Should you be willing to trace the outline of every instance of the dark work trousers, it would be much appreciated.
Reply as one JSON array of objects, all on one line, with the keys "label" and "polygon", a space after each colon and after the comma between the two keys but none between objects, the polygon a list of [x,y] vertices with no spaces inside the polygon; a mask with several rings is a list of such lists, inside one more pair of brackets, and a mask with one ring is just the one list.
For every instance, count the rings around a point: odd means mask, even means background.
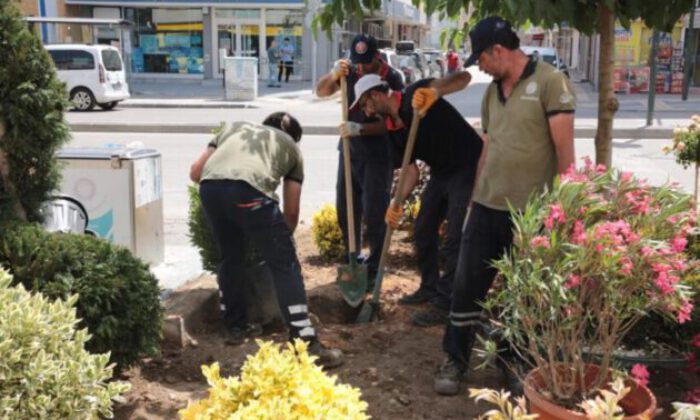
[{"label": "dark work trousers", "polygon": [[[421,288],[430,293],[435,295],[431,302],[435,307],[446,311],[450,309],[452,286],[457,266],[463,225],[473,186],[473,174],[466,168],[448,173],[431,172],[430,178],[421,197],[420,208],[415,224],[414,237],[417,250],[418,263],[421,273]],[[442,222],[446,217],[447,223],[447,229],[442,250],[445,262],[442,277],[439,268],[439,229]]]},{"label": "dark work trousers", "polygon": [[285,76],[285,82],[289,82],[290,75],[293,73],[293,61],[280,61],[279,67],[278,78],[278,82],[281,82],[283,74],[284,72]]},{"label": "dark work trousers", "polygon": [[258,251],[271,269],[280,308],[288,324],[291,337],[313,341],[316,335],[308,316],[307,302],[300,265],[297,256],[292,234],[282,215],[277,202],[273,200],[243,181],[223,180],[204,180],[200,185],[201,202],[222,256],[222,262],[219,269],[218,280],[224,307],[224,320],[228,328],[245,327],[247,323],[246,306],[243,280],[244,272],[244,245],[248,239]]},{"label": "dark work trousers", "polygon": [[453,285],[453,292],[449,320],[443,340],[443,349],[463,373],[467,370],[471,353],[475,339],[475,334],[481,323],[482,303],[498,272],[490,262],[500,258],[509,251],[513,241],[512,224],[509,212],[491,209],[473,202],[462,236],[456,273]]},{"label": "dark work trousers", "polygon": [[[363,220],[366,226],[366,234],[370,252],[369,257],[366,262],[368,266],[368,280],[371,284],[376,277],[386,226],[384,219],[389,202],[392,177],[391,161],[382,162],[368,161],[360,158],[351,160],[354,220],[356,247],[359,254],[361,247],[361,228]],[[344,245],[348,250],[348,231],[343,158],[342,150],[339,154],[339,161],[336,191],[336,207],[338,220],[343,236]]]}]

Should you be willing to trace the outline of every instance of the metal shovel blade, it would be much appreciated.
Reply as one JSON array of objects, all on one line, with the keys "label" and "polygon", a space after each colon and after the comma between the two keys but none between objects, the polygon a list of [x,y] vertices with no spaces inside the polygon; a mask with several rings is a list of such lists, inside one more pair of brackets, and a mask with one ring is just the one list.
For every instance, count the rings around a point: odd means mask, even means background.
[{"label": "metal shovel blade", "polygon": [[339,266],[337,270],[337,283],[346,302],[353,308],[357,307],[364,301],[367,285],[367,267],[363,264],[358,264],[355,258],[351,258],[351,263],[343,266]]}]

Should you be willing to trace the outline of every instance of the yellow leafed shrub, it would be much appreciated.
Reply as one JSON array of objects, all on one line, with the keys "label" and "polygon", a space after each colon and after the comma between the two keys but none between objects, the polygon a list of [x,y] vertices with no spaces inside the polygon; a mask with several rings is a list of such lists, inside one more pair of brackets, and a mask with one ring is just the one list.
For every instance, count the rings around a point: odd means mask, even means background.
[{"label": "yellow leafed shrub", "polygon": [[329,261],[338,261],[342,260],[345,254],[345,250],[342,238],[342,233],[338,221],[335,206],[326,203],[320,210],[313,215],[312,220],[312,226],[311,226],[313,238],[320,255],[325,259]]},{"label": "yellow leafed shrub", "polygon": [[313,362],[316,356],[309,356],[307,352],[307,344],[300,340],[287,344],[285,349],[281,350],[277,344],[258,340],[259,350],[255,355],[249,356],[242,368],[240,377],[221,378],[218,362],[201,368],[210,385],[209,398],[191,404],[180,412],[183,420],[211,420],[218,419],[241,420],[269,419],[300,420],[359,420],[370,418],[365,412],[367,404],[360,399],[361,395],[359,389],[338,382],[336,376],[329,376]]}]

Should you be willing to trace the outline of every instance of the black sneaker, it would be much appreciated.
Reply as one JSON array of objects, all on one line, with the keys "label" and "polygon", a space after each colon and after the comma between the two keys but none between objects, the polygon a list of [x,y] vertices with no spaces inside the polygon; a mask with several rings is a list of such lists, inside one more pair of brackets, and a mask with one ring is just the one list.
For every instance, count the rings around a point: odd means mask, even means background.
[{"label": "black sneaker", "polygon": [[245,342],[247,338],[259,336],[263,334],[263,330],[261,325],[256,323],[248,324],[245,328],[237,327],[233,327],[228,329],[226,334],[225,343],[228,345],[239,345]]},{"label": "black sneaker", "polygon": [[426,310],[414,313],[411,317],[412,324],[419,327],[427,327],[439,325],[444,325],[447,323],[449,315],[449,311],[445,310],[436,307],[432,307]]},{"label": "black sneaker", "polygon": [[309,355],[317,356],[315,363],[327,369],[331,369],[339,366],[344,363],[344,357],[342,351],[338,349],[328,349],[317,340],[312,341],[314,342],[309,343],[307,351]]},{"label": "black sneaker", "polygon": [[462,380],[463,374],[457,365],[451,358],[447,357],[440,366],[434,377],[434,391],[440,395],[455,395],[459,393],[461,380]]},{"label": "black sneaker", "polygon": [[425,303],[430,301],[435,295],[435,293],[424,290],[426,289],[419,288],[416,292],[402,297],[398,300],[399,303],[405,305],[416,305]]}]

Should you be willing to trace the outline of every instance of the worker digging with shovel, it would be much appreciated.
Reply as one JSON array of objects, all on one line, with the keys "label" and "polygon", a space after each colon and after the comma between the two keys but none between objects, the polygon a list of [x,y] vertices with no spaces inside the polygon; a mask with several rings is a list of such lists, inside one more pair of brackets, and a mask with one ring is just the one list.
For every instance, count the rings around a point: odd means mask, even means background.
[{"label": "worker digging with shovel", "polygon": [[[418,158],[430,166],[431,176],[421,198],[421,204],[414,232],[421,275],[421,285],[416,292],[403,298],[404,303],[419,303],[430,302],[430,310],[413,314],[413,324],[424,326],[445,323],[449,311],[452,286],[458,258],[462,227],[470,200],[482,146],[481,138],[452,105],[441,97],[464,89],[471,80],[471,75],[464,70],[440,79],[423,79],[400,91],[393,90],[376,75],[365,75],[355,85],[355,101],[350,110],[358,109],[369,116],[379,116],[386,124],[394,157],[408,154],[408,164],[401,175],[405,180],[396,193],[386,213],[386,222],[392,228],[397,228],[402,216],[402,204],[419,181],[419,170],[415,163]],[[446,262],[441,277],[438,266],[439,226],[446,217],[447,229],[443,248]],[[420,115],[420,124],[416,130],[415,148],[411,150],[409,126],[413,123],[414,110]],[[341,124],[341,132],[345,131]]]},{"label": "worker digging with shovel", "polygon": [[[339,268],[339,285],[345,299],[351,306],[356,307],[363,302],[365,292],[373,287],[372,282],[376,278],[385,230],[384,215],[388,205],[392,178],[392,167],[386,135],[386,124],[375,117],[369,117],[358,109],[347,112],[347,104],[355,101],[354,86],[363,75],[374,74],[384,80],[393,90],[400,90],[404,87],[400,73],[381,59],[375,38],[368,35],[357,35],[352,41],[349,60],[343,59],[337,61],[332,71],[321,78],[316,87],[316,94],[320,97],[327,97],[341,89],[345,125],[339,150],[339,165],[336,190],[336,210],[345,246],[348,251],[348,265]],[[369,244],[369,256],[363,265],[358,264],[358,254],[361,247],[361,226],[364,219],[366,226],[366,238]]]}]

